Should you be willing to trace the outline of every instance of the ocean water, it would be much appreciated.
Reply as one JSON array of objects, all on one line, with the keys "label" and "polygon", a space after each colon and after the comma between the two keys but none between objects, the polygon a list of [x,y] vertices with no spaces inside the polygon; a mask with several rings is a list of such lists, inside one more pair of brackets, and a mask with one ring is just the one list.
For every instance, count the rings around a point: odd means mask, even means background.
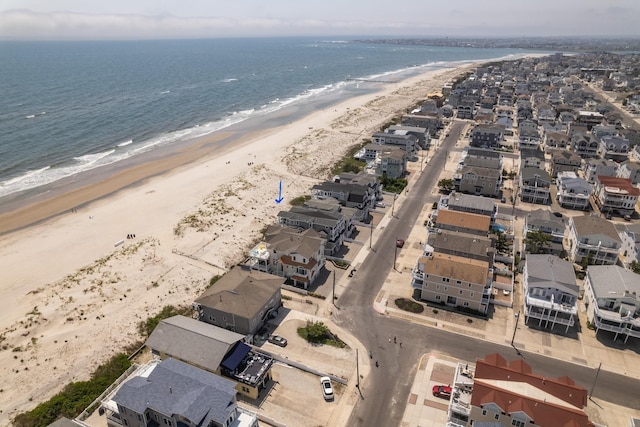
[{"label": "ocean water", "polygon": [[35,192],[58,180],[171,145],[182,144],[191,139],[249,120],[267,116],[285,108],[298,105],[308,109],[329,99],[358,95],[373,87],[359,79],[387,81],[464,61],[508,57],[523,52],[509,49],[474,49],[351,43],[347,40],[300,38],[262,38],[163,41],[95,42],[0,42],[0,198]]}]

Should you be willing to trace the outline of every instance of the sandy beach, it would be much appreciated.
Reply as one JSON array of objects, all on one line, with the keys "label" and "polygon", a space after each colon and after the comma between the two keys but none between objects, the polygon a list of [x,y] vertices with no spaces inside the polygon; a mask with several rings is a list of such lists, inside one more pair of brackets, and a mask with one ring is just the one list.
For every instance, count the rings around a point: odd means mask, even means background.
[{"label": "sandy beach", "polygon": [[[97,365],[139,339],[137,323],[158,312],[164,306],[190,304],[205,288],[210,278],[238,262],[258,238],[265,225],[273,223],[278,212],[289,208],[288,200],[310,192],[310,186],[327,178],[331,165],[355,144],[360,142],[399,112],[403,112],[464,70],[460,68],[435,70],[394,84],[384,85],[378,93],[353,98],[280,127],[262,132],[254,132],[212,154],[206,144],[220,138],[234,138],[233,132],[213,134],[204,141],[169,157],[117,172],[106,181],[92,183],[1,215],[0,234],[0,300],[5,301],[0,316],[0,376],[5,379],[0,394],[0,425],[8,425],[12,417],[51,397],[69,382],[87,379]],[[275,203],[280,180],[285,198],[282,206]]]}]

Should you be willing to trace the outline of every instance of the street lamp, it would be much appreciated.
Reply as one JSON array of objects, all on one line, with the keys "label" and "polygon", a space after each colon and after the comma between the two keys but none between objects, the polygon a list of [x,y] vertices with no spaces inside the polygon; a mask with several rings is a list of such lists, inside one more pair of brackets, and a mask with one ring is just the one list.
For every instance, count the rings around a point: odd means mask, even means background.
[{"label": "street lamp", "polygon": [[519,317],[520,315],[520,311],[517,311],[519,312],[515,314],[515,322],[513,334],[511,342],[511,346],[513,347],[514,345],[514,341],[517,329]]},{"label": "street lamp", "polygon": [[392,217],[394,216],[394,212],[395,202],[397,195],[395,192],[394,195],[392,206]]}]

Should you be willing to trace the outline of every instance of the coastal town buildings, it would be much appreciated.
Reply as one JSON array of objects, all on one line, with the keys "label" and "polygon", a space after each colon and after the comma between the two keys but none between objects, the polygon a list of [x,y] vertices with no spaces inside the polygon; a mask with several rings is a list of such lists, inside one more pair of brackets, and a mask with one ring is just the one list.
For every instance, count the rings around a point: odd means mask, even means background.
[{"label": "coastal town buildings", "polygon": [[608,213],[616,213],[620,215],[630,215],[635,212],[635,208],[640,192],[638,188],[634,187],[630,179],[602,176],[598,176],[594,184],[594,199],[601,212]]},{"label": "coastal town buildings", "polygon": [[482,359],[477,359],[473,370],[467,365],[458,363],[454,377],[452,394],[457,397],[451,399],[448,409],[448,426],[462,427],[477,426],[510,427],[521,427],[530,426],[535,427],[558,426],[595,427],[585,410],[588,402],[587,390],[577,385],[568,377],[551,378],[535,374],[527,363],[520,358],[509,362],[498,353],[487,355]]},{"label": "coastal town buildings", "polygon": [[558,203],[562,208],[581,210],[588,210],[591,208],[590,201],[591,196],[593,193],[593,187],[585,180],[577,176],[576,172],[559,172],[556,182],[557,189],[556,196]]}]

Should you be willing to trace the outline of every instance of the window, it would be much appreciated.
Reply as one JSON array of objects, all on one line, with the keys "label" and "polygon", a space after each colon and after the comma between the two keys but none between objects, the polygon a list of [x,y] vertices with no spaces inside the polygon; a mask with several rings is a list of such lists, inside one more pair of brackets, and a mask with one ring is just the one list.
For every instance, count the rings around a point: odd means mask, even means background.
[{"label": "window", "polygon": [[464,308],[465,307],[469,307],[469,302],[465,301],[463,303]]},{"label": "window", "polygon": [[215,318],[213,316],[209,316],[209,320],[213,322],[215,322]]},{"label": "window", "polygon": [[459,279],[458,281],[457,279],[456,284],[461,284],[462,283]]},{"label": "window", "polygon": [[474,296],[474,292],[470,292],[470,297],[473,297]]},{"label": "window", "polygon": [[459,294],[462,295],[463,293],[463,291],[461,290],[459,290]]},{"label": "window", "polygon": [[514,426],[519,427],[523,427],[525,426],[525,422],[517,419],[513,419],[511,425]]},{"label": "window", "polygon": [[483,409],[482,411],[482,415],[485,416],[487,415],[487,410]]},{"label": "window", "polygon": [[440,295],[436,295],[435,298],[437,301],[440,301],[441,299]]},{"label": "window", "polygon": [[494,419],[498,420],[500,418],[500,414],[498,413],[497,413],[494,415]]}]

